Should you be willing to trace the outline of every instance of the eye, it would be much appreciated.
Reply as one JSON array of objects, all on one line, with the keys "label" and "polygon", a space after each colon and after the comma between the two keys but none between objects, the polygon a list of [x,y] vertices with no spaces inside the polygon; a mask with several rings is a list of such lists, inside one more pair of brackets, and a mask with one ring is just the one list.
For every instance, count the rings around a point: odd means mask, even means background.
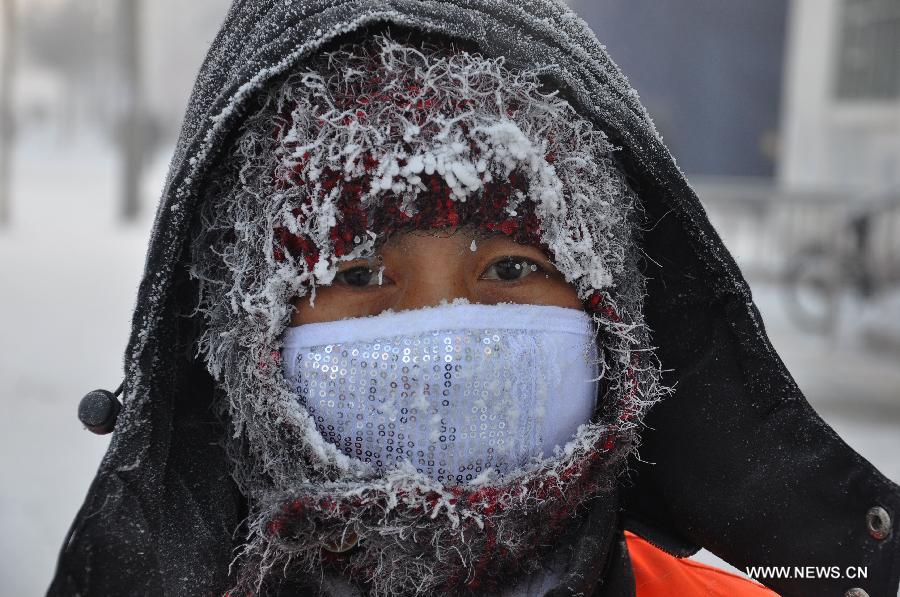
[{"label": "eye", "polygon": [[335,275],[334,282],[340,284],[356,287],[376,286],[381,285],[382,280],[378,272],[367,266],[355,266],[339,272]]},{"label": "eye", "polygon": [[522,279],[535,272],[543,269],[534,261],[530,259],[522,257],[506,257],[491,264],[482,275],[480,279],[490,280],[513,281]]}]

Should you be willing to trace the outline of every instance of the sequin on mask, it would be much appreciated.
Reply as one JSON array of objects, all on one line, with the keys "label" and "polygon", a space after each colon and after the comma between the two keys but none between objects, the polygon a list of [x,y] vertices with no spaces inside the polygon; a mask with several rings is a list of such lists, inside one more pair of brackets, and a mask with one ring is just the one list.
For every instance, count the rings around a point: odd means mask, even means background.
[{"label": "sequin on mask", "polygon": [[[303,349],[295,354],[291,377],[299,403],[311,413],[322,436],[348,455],[372,464],[379,473],[403,460],[412,463],[418,471],[445,484],[466,484],[490,468],[502,475],[527,463],[532,456],[552,456],[555,445],[564,445],[591,416],[596,389],[584,352],[573,354],[571,333],[546,338],[518,330],[445,330],[348,344],[331,344]],[[559,393],[574,375],[581,378],[581,398]],[[553,403],[566,398],[567,404],[560,416]],[[568,348],[569,354],[552,354]]]}]

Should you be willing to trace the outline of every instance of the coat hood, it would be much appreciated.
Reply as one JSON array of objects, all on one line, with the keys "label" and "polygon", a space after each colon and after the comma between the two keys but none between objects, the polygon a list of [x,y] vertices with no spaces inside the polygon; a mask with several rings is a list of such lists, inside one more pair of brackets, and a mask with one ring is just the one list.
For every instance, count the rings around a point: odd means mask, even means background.
[{"label": "coat hood", "polygon": [[[487,56],[504,56],[511,65],[543,68],[546,79],[621,150],[621,160],[651,225],[640,240],[648,283],[643,314],[674,394],[649,412],[640,458],[622,481],[623,499],[618,523],[607,512],[597,524],[620,524],[673,554],[687,556],[704,547],[736,566],[867,565],[869,577],[855,583],[873,595],[894,594],[900,575],[898,533],[876,540],[866,528],[866,512],[877,505],[894,517],[900,513],[900,490],[845,444],[812,410],[769,342],[746,282],[709,222],[697,198],[658,135],[637,96],[585,23],[560,2],[543,0],[317,0],[277,2],[236,0],[200,71],[157,213],[125,358],[124,407],[106,455],[63,548],[51,594],[195,594],[220,593],[228,588],[234,533],[246,511],[218,441],[226,431],[210,410],[214,382],[192,352],[197,319],[188,316],[197,300],[188,276],[190,228],[211,173],[259,90],[331,42],[368,28],[390,25],[460,40]],[[582,540],[577,556],[579,578],[570,577],[559,591],[593,592],[612,572],[596,555],[623,551]],[[771,580],[771,586],[784,595],[843,594],[843,580]]]}]

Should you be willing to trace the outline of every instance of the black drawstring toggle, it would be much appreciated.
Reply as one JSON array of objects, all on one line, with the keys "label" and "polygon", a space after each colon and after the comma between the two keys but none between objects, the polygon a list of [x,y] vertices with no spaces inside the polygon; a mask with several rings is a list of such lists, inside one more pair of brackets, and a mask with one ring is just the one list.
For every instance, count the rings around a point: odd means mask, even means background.
[{"label": "black drawstring toggle", "polygon": [[124,381],[115,392],[100,389],[90,392],[81,399],[78,409],[78,418],[85,427],[92,432],[99,435],[104,435],[112,432],[122,406],[117,398],[123,391]]}]

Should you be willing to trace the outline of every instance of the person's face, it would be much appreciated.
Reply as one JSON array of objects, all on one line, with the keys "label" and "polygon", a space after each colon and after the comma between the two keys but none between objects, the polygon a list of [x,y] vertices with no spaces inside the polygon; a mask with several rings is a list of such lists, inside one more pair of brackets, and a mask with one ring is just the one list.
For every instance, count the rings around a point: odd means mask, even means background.
[{"label": "person's face", "polygon": [[[317,288],[313,305],[309,295],[295,299],[291,326],[379,314],[388,309],[399,311],[438,305],[442,300],[465,299],[472,303],[488,304],[509,303],[549,305],[579,309],[583,307],[574,289],[540,249],[519,244],[502,233],[485,236],[467,227],[450,232],[445,230],[429,230],[398,233],[388,239],[375,257],[342,263],[332,284]],[[472,250],[473,239],[476,250]]]}]

